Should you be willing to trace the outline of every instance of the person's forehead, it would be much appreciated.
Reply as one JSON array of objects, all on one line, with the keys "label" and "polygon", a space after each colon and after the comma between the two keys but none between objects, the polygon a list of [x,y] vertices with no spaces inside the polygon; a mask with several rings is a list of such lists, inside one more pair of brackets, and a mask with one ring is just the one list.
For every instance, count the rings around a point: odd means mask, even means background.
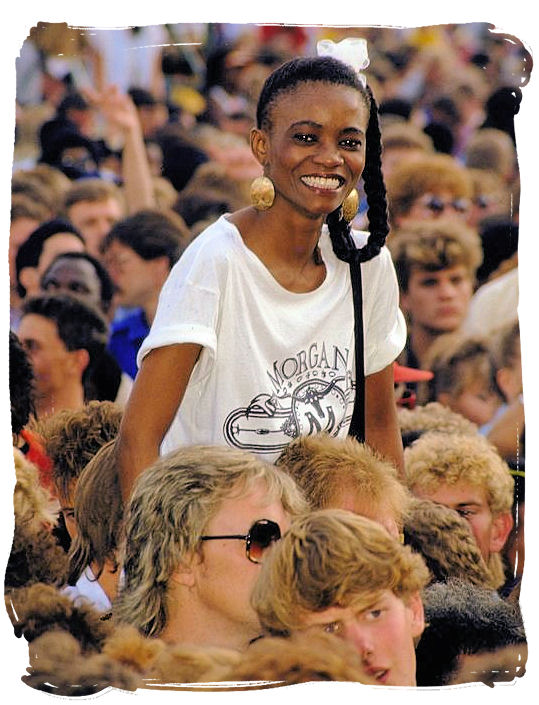
[{"label": "person's forehead", "polygon": [[457,262],[446,267],[442,267],[434,269],[420,264],[412,264],[410,270],[410,280],[427,277],[431,277],[439,280],[446,279],[456,276],[461,276],[465,278],[471,278],[465,264]]},{"label": "person's forehead", "polygon": [[373,608],[383,601],[393,601],[398,598],[389,588],[375,592],[358,593],[348,596],[347,600],[348,604],[344,606],[337,605],[331,606],[323,610],[305,612],[302,616],[302,621],[305,626],[313,626],[326,624],[333,621],[341,621],[345,622],[355,619],[360,613]]},{"label": "person's forehead", "polygon": [[92,263],[82,257],[72,258],[63,258],[60,256],[50,267],[46,275],[46,279],[55,277],[72,280],[87,280],[89,279],[98,280],[98,275]]},{"label": "person's forehead", "polygon": [[486,488],[477,483],[470,482],[464,479],[451,483],[440,483],[440,485],[426,493],[434,500],[444,504],[459,505],[467,505],[474,504],[480,506],[487,505],[487,495]]},{"label": "person's forehead", "polygon": [[108,213],[112,212],[120,216],[122,213],[122,207],[119,201],[112,195],[108,195],[103,198],[95,199],[86,199],[78,201],[69,208],[69,212],[79,216],[84,215]]},{"label": "person's forehead", "polygon": [[[334,105],[338,101],[340,112],[344,108],[347,114],[352,112],[358,118],[367,118],[368,114],[365,99],[359,91],[352,87],[340,84],[335,84],[319,81],[305,81],[277,93],[271,101],[269,108],[274,117],[283,116],[291,123],[299,119],[307,119],[315,115],[322,117],[333,109]],[[319,100],[321,95],[325,96],[324,101]]]},{"label": "person's forehead", "polygon": [[30,339],[42,341],[44,343],[61,342],[58,332],[57,325],[55,321],[39,314],[31,313],[23,315],[20,324],[18,334],[23,342]]}]

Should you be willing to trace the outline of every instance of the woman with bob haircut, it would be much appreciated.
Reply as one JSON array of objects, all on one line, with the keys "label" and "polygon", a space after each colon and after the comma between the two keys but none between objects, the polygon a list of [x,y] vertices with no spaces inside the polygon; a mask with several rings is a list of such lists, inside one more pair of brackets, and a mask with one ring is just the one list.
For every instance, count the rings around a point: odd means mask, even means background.
[{"label": "woman with bob haircut", "polygon": [[[405,323],[398,307],[398,287],[389,252],[383,247],[388,231],[386,195],[381,168],[381,143],[377,106],[371,92],[356,69],[331,55],[291,60],[272,72],[263,87],[258,101],[256,124],[250,135],[251,148],[264,173],[252,184],[252,205],[219,218],[188,246],[162,289],[156,317],[138,357],[140,367],[122,425],[119,448],[122,490],[127,497],[137,475],[159,456],[189,443],[223,444],[253,452],[271,463],[294,437],[322,431],[345,437],[349,431],[356,393],[360,400],[356,435],[402,469],[402,449],[393,394],[393,362],[405,343]],[[356,186],[362,176],[368,207],[369,233],[350,230],[358,205]],[[368,62],[364,40],[347,40],[361,68]],[[354,292],[362,296],[362,325],[354,323]],[[321,52],[339,46],[323,41]]]}]

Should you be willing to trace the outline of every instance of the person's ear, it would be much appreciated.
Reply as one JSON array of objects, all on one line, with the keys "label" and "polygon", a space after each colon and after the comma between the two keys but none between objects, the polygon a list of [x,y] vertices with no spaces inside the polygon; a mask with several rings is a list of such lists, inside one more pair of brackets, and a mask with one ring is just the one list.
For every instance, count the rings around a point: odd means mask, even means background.
[{"label": "person's ear", "polygon": [[491,535],[489,547],[489,551],[492,553],[498,553],[503,549],[513,525],[513,518],[511,512],[503,512],[493,518]]},{"label": "person's ear", "polygon": [[24,267],[19,273],[19,281],[26,291],[26,297],[30,297],[40,293],[40,283],[37,268],[33,267]]},{"label": "person's ear", "polygon": [[74,363],[76,369],[81,378],[89,364],[90,360],[89,352],[85,349],[81,348],[73,351],[71,351],[71,357]]},{"label": "person's ear", "polygon": [[177,585],[192,588],[197,584],[197,569],[201,562],[201,556],[196,552],[190,557],[186,557],[178,566],[171,576],[171,581]]},{"label": "person's ear", "polygon": [[251,150],[256,159],[263,168],[268,164],[268,137],[266,132],[257,128],[252,128],[250,135],[250,142]]},{"label": "person's ear", "polygon": [[411,609],[411,623],[412,637],[417,638],[423,633],[425,626],[424,608],[420,593],[419,591],[415,591],[409,599],[408,597],[407,606],[410,611]]}]

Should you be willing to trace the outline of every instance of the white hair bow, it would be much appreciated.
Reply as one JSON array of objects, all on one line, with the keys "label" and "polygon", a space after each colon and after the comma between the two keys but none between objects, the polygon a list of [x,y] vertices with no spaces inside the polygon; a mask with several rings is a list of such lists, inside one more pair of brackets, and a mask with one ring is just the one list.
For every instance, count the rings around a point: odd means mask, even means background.
[{"label": "white hair bow", "polygon": [[367,48],[367,42],[364,38],[348,37],[336,43],[329,39],[324,39],[317,42],[317,54],[320,56],[331,56],[351,66],[356,72],[363,86],[366,87],[366,77],[361,71],[369,66],[369,60]]}]

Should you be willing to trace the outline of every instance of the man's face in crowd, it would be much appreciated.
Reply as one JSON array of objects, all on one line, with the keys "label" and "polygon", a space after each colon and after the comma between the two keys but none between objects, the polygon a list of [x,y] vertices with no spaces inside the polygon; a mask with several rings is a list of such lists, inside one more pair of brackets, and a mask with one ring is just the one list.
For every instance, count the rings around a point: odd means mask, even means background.
[{"label": "man's face in crowd", "polygon": [[384,590],[368,607],[331,607],[322,611],[309,613],[303,620],[305,628],[309,630],[320,629],[336,635],[350,643],[354,647],[361,658],[366,682],[386,686],[416,686],[416,666],[414,638],[419,636],[424,628],[424,619],[423,606],[419,593],[415,593],[406,603],[389,590]]},{"label": "man's face in crowd", "polygon": [[73,296],[86,303],[99,309],[102,309],[101,288],[101,281],[92,263],[83,258],[65,258],[59,257],[49,268],[42,277],[41,286],[43,292],[50,294],[65,294]]},{"label": "man's face in crowd", "polygon": [[437,271],[429,271],[425,269],[415,267],[411,269],[407,290],[401,294],[402,307],[411,315],[412,325],[434,332],[442,333],[454,331],[460,326],[466,314],[473,291],[473,284],[467,269],[462,264]]},{"label": "man's face in crowd", "polygon": [[74,353],[68,350],[59,335],[56,322],[43,316],[35,314],[28,314],[22,317],[18,332],[19,338],[30,358],[35,377],[36,395],[40,397],[52,396],[65,385],[72,376],[77,373],[77,369]]},{"label": "man's face in crowd", "polygon": [[[255,636],[260,630],[259,619],[250,604],[250,596],[261,567],[247,558],[245,541],[233,539],[202,541],[201,555],[193,568],[194,587],[201,613],[201,619],[217,621],[221,627],[229,621],[231,631],[244,630],[247,635]],[[246,535],[255,521],[261,519],[268,519],[278,523],[282,535],[289,525],[289,519],[280,502],[268,498],[267,489],[264,482],[256,482],[250,491],[238,497],[224,500],[221,507],[209,522],[203,532],[204,536],[227,535]]]},{"label": "man's face in crowd", "polygon": [[499,552],[503,547],[512,524],[507,525],[509,514],[502,514],[494,517],[488,503],[486,490],[478,485],[472,484],[465,481],[459,481],[450,485],[442,482],[435,490],[430,491],[413,488],[414,494],[423,499],[427,499],[448,507],[456,511],[467,520],[484,559],[487,562],[491,553]]},{"label": "man's face in crowd", "polygon": [[99,201],[79,201],[70,207],[67,214],[70,221],[84,237],[89,254],[101,259],[100,245],[114,224],[123,217],[123,210],[121,205],[113,196]]},{"label": "man's face in crowd", "polygon": [[104,258],[104,263],[117,290],[116,299],[119,305],[129,307],[143,307],[151,294],[161,286],[161,280],[156,278],[158,260],[146,260],[140,256],[130,247],[114,240],[107,249]]}]

